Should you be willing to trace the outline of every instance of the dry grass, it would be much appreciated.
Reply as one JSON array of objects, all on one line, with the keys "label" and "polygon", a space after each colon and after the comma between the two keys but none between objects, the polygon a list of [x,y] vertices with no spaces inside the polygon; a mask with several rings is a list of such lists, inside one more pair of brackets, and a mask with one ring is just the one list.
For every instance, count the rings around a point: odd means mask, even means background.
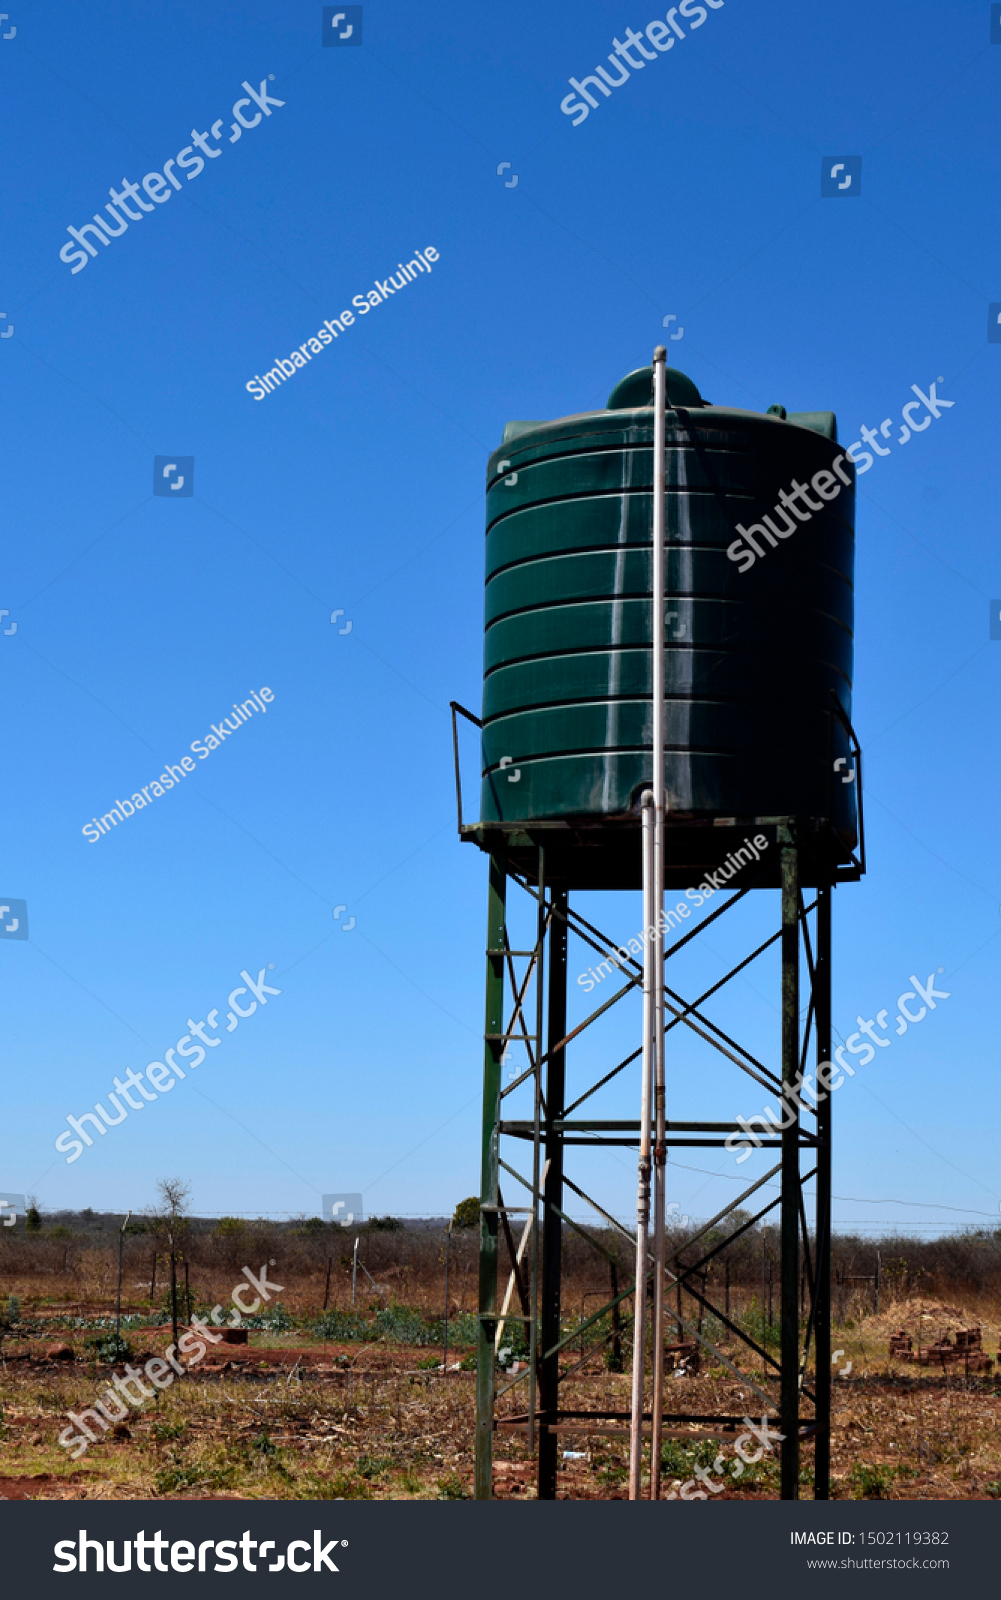
[{"label": "dry grass", "polygon": [[440,1498],[452,1480],[468,1477],[466,1444],[471,1428],[474,1388],[468,1374],[451,1374],[447,1386],[431,1374],[394,1368],[293,1373],[294,1357],[286,1353],[283,1365],[215,1375],[201,1373],[175,1385],[94,1445],[78,1462],[71,1462],[57,1443],[69,1410],[80,1412],[107,1383],[108,1370],[5,1370],[3,1440],[0,1446],[0,1477],[32,1481],[26,1492],[46,1497],[137,1499],[191,1495],[273,1499],[388,1498]]},{"label": "dry grass", "polygon": [[[291,1332],[254,1331],[248,1348],[223,1347],[73,1462],[57,1442],[68,1412],[92,1405],[113,1370],[88,1343],[96,1330],[66,1328],[66,1321],[113,1315],[116,1260],[110,1239],[67,1247],[66,1269],[39,1254],[7,1265],[0,1302],[15,1293],[35,1334],[29,1341],[8,1334],[0,1344],[0,1495],[11,1497],[138,1499],[169,1497],[440,1499],[471,1494],[475,1374],[430,1370],[441,1350],[394,1339],[376,1325],[376,1311],[389,1302],[425,1317],[442,1315],[443,1263],[439,1241],[389,1234],[367,1238],[362,1251],[384,1295],[368,1291],[358,1309],[372,1327],[370,1342],[319,1341],[309,1325],[323,1303],[329,1242],[294,1244],[263,1233],[188,1252],[195,1308],[227,1303],[245,1261],[254,1267],[283,1251],[271,1273],[284,1285],[280,1302],[299,1324]],[[889,1360],[888,1339],[902,1326],[926,1346],[942,1333],[979,1324],[985,1350],[996,1357],[1001,1329],[1001,1304],[993,1288],[961,1287],[940,1295],[906,1290],[906,1275],[884,1287],[882,1310],[874,1316],[868,1290],[848,1296],[845,1322],[834,1328],[839,1357],[833,1399],[833,1492],[835,1498],[960,1499],[1001,1497],[1001,1381]],[[736,1434],[678,1424],[665,1442],[665,1493],[673,1493],[716,1459],[717,1498],[778,1498],[777,1465],[768,1458],[734,1476]],[[604,1433],[560,1432],[560,1495],[575,1498],[623,1497],[629,1441],[613,1422]],[[723,1367],[704,1367],[699,1376],[670,1379],[667,1405],[676,1412],[761,1416],[761,1403]],[[630,1376],[609,1372],[598,1347],[562,1387],[563,1406],[628,1411]],[[495,1492],[498,1498],[534,1498],[535,1476],[523,1427],[500,1427],[495,1440]],[[122,1312],[149,1315],[150,1240],[129,1244]],[[450,1317],[473,1310],[475,1291],[475,1240],[459,1239],[450,1276]],[[575,1325],[583,1299],[607,1288],[604,1276],[571,1256],[565,1281],[565,1330]],[[350,1306],[350,1278],[341,1250],[332,1263],[330,1303],[344,1312]],[[164,1350],[170,1336],[152,1329],[129,1332],[137,1363]],[[760,1368],[716,1328],[709,1336],[759,1384]],[[760,1314],[747,1280],[731,1289],[734,1315]],[[74,1361],[46,1360],[45,1349],[58,1337],[74,1346]],[[812,1444],[802,1446],[802,1495],[812,1495]],[[522,1385],[499,1409],[525,1407]],[[163,1280],[158,1267],[157,1304],[163,1319]],[[469,1345],[451,1351],[450,1362],[469,1353]],[[722,1302],[721,1284],[710,1282],[710,1293]]]}]

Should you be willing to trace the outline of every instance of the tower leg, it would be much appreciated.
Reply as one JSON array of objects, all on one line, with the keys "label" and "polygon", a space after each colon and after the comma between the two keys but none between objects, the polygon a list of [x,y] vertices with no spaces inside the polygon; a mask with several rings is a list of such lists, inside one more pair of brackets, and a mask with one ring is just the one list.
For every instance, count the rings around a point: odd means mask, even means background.
[{"label": "tower leg", "polygon": [[[831,1390],[831,1203],[831,1096],[829,1092],[819,1105],[817,1119],[818,1141],[816,1187],[815,1255],[815,1383],[817,1428],[815,1446],[815,1499],[829,1499]],[[818,1064],[830,1061],[831,1041],[831,888],[827,886],[818,890],[816,967],[815,972],[815,1007]]]},{"label": "tower leg", "polygon": [[799,1186],[800,1182],[799,1119],[796,1096],[799,1065],[799,888],[798,851],[788,825],[778,830],[781,843],[781,895],[782,933],[781,937],[783,1125],[781,1149],[781,1327],[780,1430],[785,1438],[781,1448],[781,1499],[798,1499],[799,1443]]},{"label": "tower leg", "polygon": [[558,1409],[559,1355],[545,1355],[560,1339],[562,1247],[561,1220],[552,1207],[563,1207],[563,1133],[553,1127],[554,1120],[562,1117],[565,1104],[565,1053],[553,1049],[566,1036],[567,998],[567,891],[553,891],[549,943],[548,1008],[545,1143],[545,1155],[548,1166],[543,1191],[543,1216],[539,1386],[540,1432],[538,1466],[538,1499],[556,1499],[558,1450],[558,1435],[547,1424],[556,1422]]},{"label": "tower leg", "polygon": [[475,1456],[475,1499],[491,1499],[494,1390],[494,1341],[497,1307],[498,1253],[498,1156],[501,1074],[503,1048],[504,959],[501,953],[505,938],[506,869],[503,859],[491,855],[488,896],[484,1077],[482,1121],[480,1243],[479,1259],[477,1409]]}]

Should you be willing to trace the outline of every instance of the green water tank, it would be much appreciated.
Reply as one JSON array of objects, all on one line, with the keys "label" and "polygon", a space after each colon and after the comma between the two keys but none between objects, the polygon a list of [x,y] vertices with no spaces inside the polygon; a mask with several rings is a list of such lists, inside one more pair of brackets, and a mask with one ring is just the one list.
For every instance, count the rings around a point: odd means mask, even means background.
[{"label": "green water tank", "polygon": [[[853,651],[854,466],[839,447],[832,413],[750,412],[707,403],[687,376],[668,368],[666,532],[666,795],[673,822],[786,815],[830,820],[846,847],[856,842],[854,786],[839,780],[850,764],[847,735],[832,711],[832,697],[850,718]],[[653,433],[652,368],[632,372],[614,388],[605,410],[548,421],[510,422],[488,465],[481,824],[580,822],[591,830],[635,821],[640,794],[652,778],[651,615]]]}]

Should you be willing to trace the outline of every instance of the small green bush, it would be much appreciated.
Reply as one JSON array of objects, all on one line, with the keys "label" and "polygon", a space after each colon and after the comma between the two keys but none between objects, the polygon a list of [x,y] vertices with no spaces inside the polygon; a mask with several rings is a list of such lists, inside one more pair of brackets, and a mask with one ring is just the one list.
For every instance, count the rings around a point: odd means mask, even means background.
[{"label": "small green bush", "polygon": [[437,1500],[466,1500],[471,1498],[467,1490],[457,1474],[453,1472],[446,1478],[439,1480],[437,1487]]},{"label": "small green bush", "polygon": [[[377,1310],[374,1321],[376,1332],[393,1342],[421,1346],[442,1346],[444,1342],[444,1318],[426,1319],[419,1311],[394,1304]],[[449,1344],[455,1346],[477,1342],[477,1319],[467,1312],[449,1320]]]},{"label": "small green bush", "polygon": [[296,1326],[296,1319],[278,1302],[275,1307],[264,1313],[242,1316],[242,1326],[252,1330],[262,1330],[274,1332],[286,1332]]},{"label": "small green bush", "polygon": [[155,1489],[158,1494],[165,1495],[198,1485],[202,1480],[202,1474],[198,1468],[182,1462],[173,1462],[155,1475]]},{"label": "small green bush", "polygon": [[151,1429],[152,1436],[159,1443],[181,1438],[186,1433],[186,1425],[181,1422],[176,1424],[162,1423],[154,1423]]},{"label": "small green bush", "polygon": [[754,1296],[748,1309],[743,1316],[734,1319],[759,1345],[766,1349],[779,1349],[781,1342],[781,1334],[778,1317],[769,1326],[767,1316],[758,1298]]},{"label": "small green bush", "polygon": [[317,1338],[343,1341],[361,1341],[369,1338],[371,1330],[365,1318],[356,1313],[331,1309],[320,1314],[313,1323],[313,1331]]},{"label": "small green bush", "polygon": [[692,1462],[689,1452],[683,1449],[679,1442],[671,1439],[662,1442],[661,1453],[661,1463],[662,1471],[670,1475],[684,1480],[691,1476]]},{"label": "small green bush", "polygon": [[889,1466],[856,1463],[850,1475],[856,1498],[860,1499],[867,1498],[883,1499],[888,1498],[894,1472]]},{"label": "small green bush", "polygon": [[87,1341],[95,1360],[107,1363],[115,1363],[130,1360],[134,1353],[133,1346],[124,1338],[113,1333],[109,1336],[105,1335]]},{"label": "small green bush", "polygon": [[480,1201],[478,1196],[470,1196],[460,1202],[456,1207],[452,1220],[453,1227],[460,1229],[470,1229],[478,1227],[480,1223]]},{"label": "small green bush", "polygon": [[339,1472],[325,1480],[313,1479],[313,1488],[308,1497],[336,1500],[363,1500],[373,1498],[370,1486],[363,1478],[358,1478],[347,1472]]}]

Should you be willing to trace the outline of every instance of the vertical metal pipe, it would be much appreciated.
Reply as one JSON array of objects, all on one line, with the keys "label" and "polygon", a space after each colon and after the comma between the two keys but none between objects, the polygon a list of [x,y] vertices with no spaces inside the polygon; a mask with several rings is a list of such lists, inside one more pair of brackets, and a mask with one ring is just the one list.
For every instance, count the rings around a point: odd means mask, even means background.
[{"label": "vertical metal pipe", "polygon": [[618,1300],[619,1289],[617,1263],[613,1260],[609,1262],[611,1295],[613,1303],[611,1313],[612,1331],[611,1357],[609,1371],[620,1374],[623,1370],[621,1339],[621,1312]]},{"label": "vertical metal pipe", "polygon": [[498,1240],[498,1133],[503,1045],[504,958],[502,953],[505,937],[506,866],[498,856],[491,855],[488,896],[484,1069],[481,1150],[481,1196],[478,1305],[477,1421],[475,1453],[475,1499],[491,1499],[494,1389],[494,1326],[497,1308]]},{"label": "vertical metal pipe", "polygon": [[[820,1100],[817,1111],[815,1287],[814,1338],[816,1372],[814,1385],[816,1430],[815,1443],[815,1499],[829,1499],[830,1462],[831,1370],[831,1254],[830,1247],[831,1195],[831,1095],[828,1091]],[[818,1072],[821,1064],[831,1061],[831,886],[822,886],[818,888],[816,923],[816,959],[814,985]]]},{"label": "vertical metal pipe", "polygon": [[880,1288],[881,1254],[877,1248],[874,1287],[875,1309],[875,1314],[878,1315],[880,1311]]},{"label": "vertical metal pipe", "polygon": [[443,1348],[443,1375],[447,1376],[449,1301],[449,1281],[450,1249],[453,1219],[450,1219],[446,1232],[445,1278],[444,1293]]},{"label": "vertical metal pipe", "polygon": [[120,1232],[118,1264],[118,1274],[116,1312],[116,1360],[120,1336],[121,1308],[121,1289],[123,1270],[123,1249],[126,1227],[132,1213],[129,1209],[123,1222]]},{"label": "vertical metal pipe", "polygon": [[531,1455],[535,1452],[538,1372],[539,1266],[539,1212],[538,1201],[541,1172],[541,1136],[542,1066],[545,1001],[544,977],[545,973],[546,908],[545,891],[545,850],[539,845],[537,854],[538,904],[536,953],[536,1019],[535,1068],[532,1081],[534,1094],[531,1235],[531,1268],[529,1344],[529,1399],[528,1450]]},{"label": "vertical metal pipe", "polygon": [[[763,1351],[767,1351],[767,1342],[766,1333],[768,1325],[766,1318],[766,1225],[763,1220],[762,1225],[761,1258],[761,1322],[762,1344]],[[763,1376],[767,1381],[768,1371],[767,1360],[763,1357]]]},{"label": "vertical metal pipe", "polygon": [[545,1108],[545,1175],[542,1182],[543,1201],[539,1384],[540,1432],[538,1466],[538,1499],[555,1499],[557,1487],[558,1437],[552,1426],[558,1421],[559,1354],[546,1355],[560,1340],[562,1257],[562,1225],[557,1209],[563,1207],[564,1136],[553,1124],[565,1114],[565,1051],[557,1048],[567,1033],[567,990],[568,896],[565,889],[551,892],[552,916],[549,933],[547,1052]]},{"label": "vertical metal pipe", "polygon": [[358,1255],[359,1239],[357,1236],[354,1242],[352,1262],[352,1306],[354,1309],[356,1302],[357,1269],[358,1263]]},{"label": "vertical metal pipe", "polygon": [[800,1204],[798,1075],[799,1065],[799,871],[798,851],[790,825],[780,826],[781,855],[782,1077],[783,1083],[781,1153],[781,1289],[780,1322],[781,1347],[780,1426],[784,1439],[781,1449],[781,1499],[798,1499],[799,1441],[799,1208]]},{"label": "vertical metal pipe", "polygon": [[638,1176],[633,1355],[630,1433],[630,1500],[639,1500],[641,1492],[642,1435],[645,1353],[645,1312],[650,1201],[651,1134],[650,1117],[653,1083],[653,1005],[654,983],[657,966],[652,934],[653,906],[653,845],[654,821],[652,792],[648,790],[641,796],[644,939],[642,1067]]},{"label": "vertical metal pipe", "polygon": [[170,1247],[170,1283],[171,1305],[172,1336],[175,1349],[177,1344],[178,1336],[176,1260],[173,1234],[172,1230],[168,1235]]},{"label": "vertical metal pipe", "polygon": [[658,345],[653,358],[654,412],[652,610],[652,652],[654,843],[654,1101],[655,1137],[653,1149],[654,1195],[654,1266],[650,1498],[659,1500],[664,1371],[664,1269],[666,1190],[666,1094],[664,1044],[664,969],[662,916],[665,860],[665,787],[664,782],[665,704],[664,614],[665,594],[666,348]]}]

